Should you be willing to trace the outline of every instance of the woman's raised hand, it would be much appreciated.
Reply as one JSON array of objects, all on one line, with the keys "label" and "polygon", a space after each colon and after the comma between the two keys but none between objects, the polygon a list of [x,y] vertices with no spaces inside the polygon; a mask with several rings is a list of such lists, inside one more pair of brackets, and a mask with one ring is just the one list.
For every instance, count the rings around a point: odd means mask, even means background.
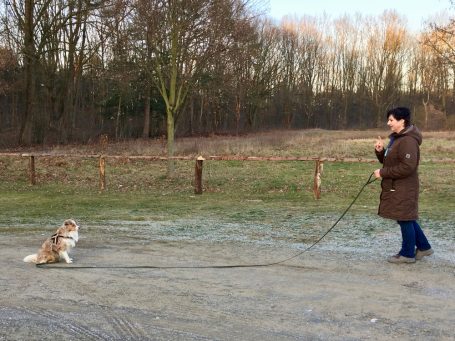
[{"label": "woman's raised hand", "polygon": [[375,150],[378,152],[380,152],[384,150],[384,142],[381,136],[378,136],[378,137],[375,143]]}]

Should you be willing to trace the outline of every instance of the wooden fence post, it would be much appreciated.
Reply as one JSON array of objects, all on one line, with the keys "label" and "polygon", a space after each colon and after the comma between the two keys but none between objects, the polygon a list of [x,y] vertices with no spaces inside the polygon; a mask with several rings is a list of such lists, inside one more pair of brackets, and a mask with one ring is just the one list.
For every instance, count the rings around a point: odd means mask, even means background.
[{"label": "wooden fence post", "polygon": [[100,190],[103,191],[104,191],[106,187],[105,170],[105,158],[102,156],[100,156],[99,160],[99,164],[100,182]]},{"label": "wooden fence post", "polygon": [[32,155],[30,155],[29,158],[29,180],[31,185],[35,185],[36,184],[36,180],[35,163],[35,157]]},{"label": "wooden fence post", "polygon": [[195,170],[195,190],[194,188],[195,194],[202,194],[203,190],[202,189],[202,178],[203,162],[205,159],[201,156],[200,156],[196,159]]},{"label": "wooden fence post", "polygon": [[321,176],[323,169],[323,162],[319,159],[317,159],[315,164],[314,181],[313,191],[315,199],[320,199],[321,193]]}]

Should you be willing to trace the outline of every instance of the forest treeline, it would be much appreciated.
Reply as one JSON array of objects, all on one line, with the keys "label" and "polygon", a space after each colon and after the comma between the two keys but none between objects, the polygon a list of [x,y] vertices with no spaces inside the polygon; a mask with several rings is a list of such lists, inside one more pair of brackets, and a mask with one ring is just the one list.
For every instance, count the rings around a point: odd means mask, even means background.
[{"label": "forest treeline", "polygon": [[[273,21],[261,12],[261,2],[245,0],[0,0],[0,146],[83,142],[92,141],[107,135],[111,139],[165,136],[172,142],[175,135],[235,134],[275,128],[361,129],[383,127],[385,110],[397,104],[411,107],[420,126],[426,129],[455,129],[454,21],[439,26],[431,22],[423,32],[411,32],[406,25],[406,18],[393,11],[386,11],[379,17],[347,16],[336,18],[302,16]],[[168,154],[173,156],[173,143],[168,144]]]}]

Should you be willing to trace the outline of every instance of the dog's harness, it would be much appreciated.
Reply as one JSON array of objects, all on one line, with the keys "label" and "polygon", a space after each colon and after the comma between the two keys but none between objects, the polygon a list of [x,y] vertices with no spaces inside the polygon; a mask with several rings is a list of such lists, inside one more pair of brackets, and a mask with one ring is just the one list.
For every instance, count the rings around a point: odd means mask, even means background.
[{"label": "dog's harness", "polygon": [[74,239],[73,237],[61,235],[56,233],[55,234],[50,237],[52,238],[50,238],[53,245],[57,245],[57,244],[59,240],[59,238]]}]

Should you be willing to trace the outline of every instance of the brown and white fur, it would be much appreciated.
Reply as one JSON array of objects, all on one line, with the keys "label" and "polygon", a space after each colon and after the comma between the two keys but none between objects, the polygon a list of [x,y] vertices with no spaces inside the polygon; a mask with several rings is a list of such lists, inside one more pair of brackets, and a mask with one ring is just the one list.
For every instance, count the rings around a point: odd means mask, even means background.
[{"label": "brown and white fur", "polygon": [[67,255],[71,248],[75,247],[76,243],[78,240],[78,231],[79,227],[73,219],[69,219],[64,221],[63,225],[57,229],[56,233],[54,234],[43,243],[37,254],[33,254],[25,257],[23,261],[37,264],[54,263],[58,262],[63,258],[68,263],[72,263],[72,259]]}]

